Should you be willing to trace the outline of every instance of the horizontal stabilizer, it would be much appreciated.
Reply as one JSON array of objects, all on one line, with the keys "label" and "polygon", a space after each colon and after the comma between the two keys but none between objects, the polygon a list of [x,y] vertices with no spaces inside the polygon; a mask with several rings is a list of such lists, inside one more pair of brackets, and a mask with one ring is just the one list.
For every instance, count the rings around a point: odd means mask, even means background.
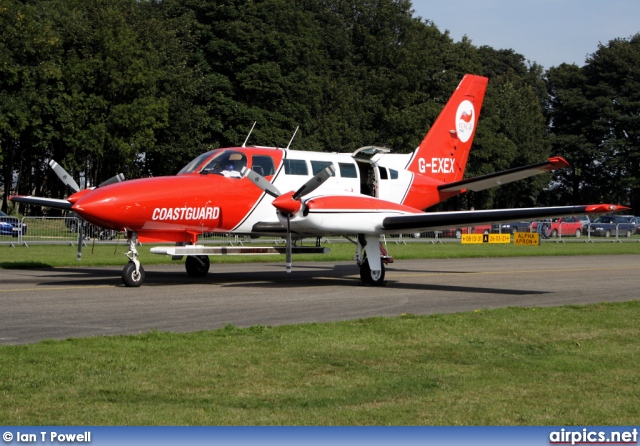
[{"label": "horizontal stabilizer", "polygon": [[600,213],[617,212],[629,209],[623,206],[603,204],[596,205],[570,206],[510,209],[464,211],[448,212],[438,212],[386,217],[383,221],[383,229],[387,231],[403,231],[408,230],[412,231],[446,229],[484,224],[542,219],[591,213]]},{"label": "horizontal stabilizer", "polygon": [[437,189],[442,192],[456,192],[473,191],[475,192],[516,181],[532,176],[562,168],[569,167],[569,163],[560,157],[555,157],[543,162],[507,170],[478,177],[440,185]]},{"label": "horizontal stabilizer", "polygon": [[46,198],[31,196],[12,196],[9,201],[29,204],[60,209],[64,209],[68,210],[72,208],[73,204],[66,200],[62,199],[58,199]]}]

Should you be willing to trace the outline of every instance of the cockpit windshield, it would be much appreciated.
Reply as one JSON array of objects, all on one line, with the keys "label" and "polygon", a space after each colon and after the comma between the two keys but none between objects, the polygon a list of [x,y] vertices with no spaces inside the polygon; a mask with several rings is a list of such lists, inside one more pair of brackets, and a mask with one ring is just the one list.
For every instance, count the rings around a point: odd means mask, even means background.
[{"label": "cockpit windshield", "polygon": [[198,172],[202,174],[220,174],[229,177],[241,177],[242,168],[247,166],[247,159],[246,155],[240,152],[232,150],[227,150],[215,149],[202,154],[194,159],[178,172],[178,175]]},{"label": "cockpit windshield", "polygon": [[245,154],[232,150],[225,150],[215,155],[200,171],[201,174],[220,174],[229,177],[241,177],[240,173],[247,164],[247,158]]},{"label": "cockpit windshield", "polygon": [[215,149],[217,150],[212,150],[204,153],[200,155],[194,159],[190,162],[178,172],[178,175],[183,174],[192,173],[198,170],[202,163],[210,157],[213,153],[220,149]]}]

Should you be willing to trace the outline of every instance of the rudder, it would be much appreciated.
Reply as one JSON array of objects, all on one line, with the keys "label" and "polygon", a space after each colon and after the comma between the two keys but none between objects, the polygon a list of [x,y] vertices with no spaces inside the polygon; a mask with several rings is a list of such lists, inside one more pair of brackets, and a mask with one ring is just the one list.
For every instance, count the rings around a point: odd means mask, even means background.
[{"label": "rudder", "polygon": [[466,74],[419,146],[416,150],[407,166],[407,170],[444,182],[458,181],[462,179],[475,132],[488,81],[487,77]]}]

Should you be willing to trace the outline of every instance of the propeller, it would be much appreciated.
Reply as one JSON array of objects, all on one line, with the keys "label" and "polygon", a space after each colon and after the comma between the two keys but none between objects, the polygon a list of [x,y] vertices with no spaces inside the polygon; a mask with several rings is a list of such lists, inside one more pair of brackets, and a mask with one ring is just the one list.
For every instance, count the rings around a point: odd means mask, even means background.
[{"label": "propeller", "polygon": [[[80,191],[80,188],[69,173],[59,164],[54,160],[50,160],[49,165],[63,183],[71,189],[75,193]],[[124,181],[125,179],[124,174],[120,173],[116,175],[99,184],[97,187],[100,187],[115,183]]]},{"label": "propeller", "polygon": [[78,185],[74,180],[71,175],[68,174],[65,169],[54,160],[50,160],[49,165],[56,174],[64,184],[68,186],[74,193],[79,191],[81,189]]},{"label": "propeller", "polygon": [[296,191],[293,191],[282,194],[276,187],[265,178],[250,169],[244,167],[241,172],[243,176],[248,178],[261,189],[266,193],[274,197],[272,205],[286,217],[287,225],[287,234],[286,239],[287,243],[286,250],[286,269],[287,273],[291,273],[292,257],[292,244],[290,224],[291,216],[299,212],[303,205],[301,198],[311,193],[319,187],[335,173],[335,168],[331,165],[318,173],[304,184]]}]

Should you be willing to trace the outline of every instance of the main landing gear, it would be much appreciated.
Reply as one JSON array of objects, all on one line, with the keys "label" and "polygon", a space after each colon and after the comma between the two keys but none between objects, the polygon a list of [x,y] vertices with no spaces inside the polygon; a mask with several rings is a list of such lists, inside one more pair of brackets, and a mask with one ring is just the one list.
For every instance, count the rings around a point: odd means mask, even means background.
[{"label": "main landing gear", "polygon": [[191,255],[186,257],[185,265],[186,271],[189,276],[193,278],[201,278],[206,276],[209,270],[210,266],[210,260],[208,256],[204,255],[192,256]]},{"label": "main landing gear", "polygon": [[385,264],[393,262],[393,259],[389,256],[384,248],[381,244],[377,235],[367,236],[360,234],[358,237],[356,255],[355,255],[357,263],[360,268],[360,276],[363,283],[375,286],[381,286],[385,284]]}]

